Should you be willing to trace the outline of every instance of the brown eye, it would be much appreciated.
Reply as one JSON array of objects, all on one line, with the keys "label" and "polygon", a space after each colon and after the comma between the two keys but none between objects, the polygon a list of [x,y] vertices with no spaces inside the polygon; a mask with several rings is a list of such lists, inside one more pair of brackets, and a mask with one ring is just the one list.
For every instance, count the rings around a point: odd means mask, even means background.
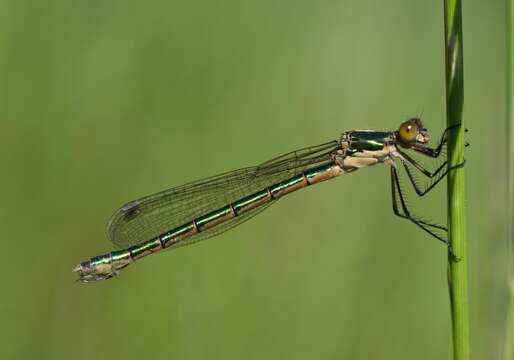
[{"label": "brown eye", "polygon": [[419,131],[417,124],[414,121],[410,120],[403,123],[402,123],[399,129],[399,134],[400,140],[404,143],[410,143],[415,141]]}]

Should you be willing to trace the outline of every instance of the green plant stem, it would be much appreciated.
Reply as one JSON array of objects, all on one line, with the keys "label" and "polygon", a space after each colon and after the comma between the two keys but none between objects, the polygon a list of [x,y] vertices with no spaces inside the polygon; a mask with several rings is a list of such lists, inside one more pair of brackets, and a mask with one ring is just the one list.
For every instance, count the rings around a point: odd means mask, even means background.
[{"label": "green plant stem", "polygon": [[507,2],[506,22],[507,34],[507,96],[506,102],[507,108],[506,126],[507,134],[507,161],[506,165],[507,173],[507,236],[509,255],[508,263],[509,269],[507,283],[509,288],[510,304],[508,311],[504,343],[503,359],[507,360],[514,359],[514,263],[514,226],[512,220],[514,216],[514,168],[513,164],[514,158],[514,116],[512,107],[514,103],[514,93],[512,87],[514,83],[514,73],[513,69],[514,63],[514,57],[511,55],[514,48],[513,28],[514,24],[514,11],[511,0]]},{"label": "green plant stem", "polygon": [[[466,248],[465,217],[465,190],[464,165],[450,171],[448,177],[448,234],[454,253],[460,258],[460,262],[450,256],[448,273],[452,320],[454,360],[468,360],[470,352],[469,329],[468,281],[467,274],[468,259]],[[462,29],[462,13],[460,0],[445,0],[444,5],[445,32],[446,82],[446,92],[447,126],[461,124],[461,126],[450,130],[448,137],[448,163],[450,167],[459,164],[463,164],[465,143],[464,136],[464,125],[462,117],[464,97]]]}]

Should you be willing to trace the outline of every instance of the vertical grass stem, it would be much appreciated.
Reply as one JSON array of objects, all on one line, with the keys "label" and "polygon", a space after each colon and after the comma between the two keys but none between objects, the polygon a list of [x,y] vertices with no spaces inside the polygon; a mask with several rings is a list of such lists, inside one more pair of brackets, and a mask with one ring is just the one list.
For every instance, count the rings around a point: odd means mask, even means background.
[{"label": "vertical grass stem", "polygon": [[[468,261],[466,245],[465,200],[465,175],[464,165],[451,170],[448,177],[448,234],[454,253],[461,259],[457,262],[453,257],[449,257],[449,266],[448,270],[452,320],[454,360],[470,360],[469,325],[468,281],[467,274]],[[464,163],[464,150],[465,146],[464,133],[465,126],[462,118],[464,97],[462,22],[461,0],[444,0],[446,78],[446,100],[447,126],[459,124],[463,125],[450,130],[448,137],[448,166],[453,166]]]}]

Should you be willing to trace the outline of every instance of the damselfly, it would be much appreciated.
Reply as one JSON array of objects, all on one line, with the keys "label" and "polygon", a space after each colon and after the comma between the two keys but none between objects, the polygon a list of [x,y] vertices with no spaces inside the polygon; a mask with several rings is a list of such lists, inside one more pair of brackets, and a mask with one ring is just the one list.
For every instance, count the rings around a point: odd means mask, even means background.
[{"label": "damselfly", "polygon": [[[436,186],[453,167],[448,166],[444,150],[450,128],[445,129],[437,146],[433,148],[428,146],[429,135],[419,118],[411,118],[401,124],[397,131],[354,130],[342,133],[338,139],[315,146],[305,148],[288,153],[253,167],[249,167],[197,181],[129,202],[116,211],[108,223],[107,233],[109,238],[120,250],[94,257],[77,265],[73,270],[79,273],[81,282],[91,282],[110,278],[118,274],[121,269],[144,256],[166,249],[182,246],[217,235],[249,219],[285,195],[308,186],[366,167],[381,163],[390,165],[393,210],[396,215],[409,220],[448,246],[450,254],[454,256],[446,236],[447,227],[416,217],[409,209],[399,179],[399,172],[402,166],[418,196],[423,196]],[[441,158],[440,164],[431,171],[406,152],[413,151],[430,158]],[[421,186],[415,177],[420,174],[430,179],[426,185]]]}]

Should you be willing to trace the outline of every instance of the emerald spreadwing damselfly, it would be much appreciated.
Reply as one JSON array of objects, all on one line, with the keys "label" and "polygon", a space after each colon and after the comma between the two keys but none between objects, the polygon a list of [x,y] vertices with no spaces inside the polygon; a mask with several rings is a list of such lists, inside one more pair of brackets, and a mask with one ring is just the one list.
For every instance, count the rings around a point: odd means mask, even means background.
[{"label": "emerald spreadwing damselfly", "polygon": [[[179,186],[129,202],[117,210],[108,223],[107,232],[109,239],[119,250],[94,257],[77,265],[73,270],[78,273],[80,282],[92,282],[113,277],[122,269],[138,259],[162,250],[182,246],[217,235],[251,218],[285,195],[308,186],[363,168],[381,163],[390,165],[391,189],[394,214],[410,221],[448,246],[449,254],[457,259],[446,237],[447,227],[419,218],[410,211],[400,181],[399,172],[404,171],[418,196],[423,196],[431,190],[455,167],[464,165],[449,166],[446,161],[445,148],[448,133],[453,127],[447,128],[443,133],[437,147],[428,147],[429,135],[419,118],[411,118],[401,124],[397,131],[352,130],[342,133],[338,139],[315,146],[299,149],[252,167],[248,167]],[[412,155],[417,153],[427,158],[439,159],[438,165],[430,170]],[[418,182],[417,176],[423,176],[429,179],[423,186]]]}]

